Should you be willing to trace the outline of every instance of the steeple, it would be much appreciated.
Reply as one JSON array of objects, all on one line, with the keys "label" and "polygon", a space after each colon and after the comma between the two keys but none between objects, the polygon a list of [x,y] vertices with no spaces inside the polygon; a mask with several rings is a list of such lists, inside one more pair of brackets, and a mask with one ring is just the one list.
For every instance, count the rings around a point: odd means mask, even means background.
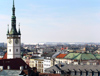
[{"label": "steeple", "polygon": [[13,4],[12,11],[12,16],[11,25],[11,29],[9,33],[9,35],[18,35],[16,28],[16,22],[15,9],[14,0],[13,0]]},{"label": "steeple", "polygon": [[[20,27],[19,27],[18,31],[16,28],[16,22],[15,9],[14,0],[12,0],[13,2],[12,11],[11,24],[11,28],[9,32],[9,27],[8,25],[7,38],[7,59],[21,58],[19,57],[21,57],[21,53],[20,55],[21,51],[21,47],[20,49],[21,45],[21,40]],[[18,25],[20,26],[20,24]]]}]

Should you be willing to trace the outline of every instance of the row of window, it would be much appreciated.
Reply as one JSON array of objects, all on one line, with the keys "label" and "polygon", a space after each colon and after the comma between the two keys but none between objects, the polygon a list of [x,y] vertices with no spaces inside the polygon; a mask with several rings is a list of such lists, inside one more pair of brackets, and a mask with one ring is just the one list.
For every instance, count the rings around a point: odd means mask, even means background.
[{"label": "row of window", "polygon": [[[75,71],[76,72],[67,72],[68,75],[75,76],[100,76],[100,72],[91,72],[85,71],[87,72],[81,72],[83,71],[79,72]],[[61,71],[55,71],[55,73],[61,73]]]},{"label": "row of window", "polygon": [[[63,63],[63,61],[56,61],[56,63]],[[67,61],[64,62],[67,63]]]},{"label": "row of window", "polygon": [[[9,52],[11,52],[11,49],[9,49]],[[16,49],[16,52],[18,52],[18,49]]]},{"label": "row of window", "polygon": [[30,63],[39,63],[37,64],[42,63],[44,62],[36,61],[30,61]]},{"label": "row of window", "polygon": [[43,65],[45,66],[49,66],[51,65],[45,64]]},{"label": "row of window", "polygon": [[[85,75],[83,76],[89,76],[89,72],[87,70],[86,73],[83,73],[81,70],[80,75],[81,76]],[[74,75],[76,75],[77,76],[78,74],[76,70],[73,74]],[[92,76],[94,76],[94,72],[91,72]],[[99,74],[100,74],[98,71],[98,76],[100,76]]]},{"label": "row of window", "polygon": [[43,61],[46,62],[51,62],[49,61]]}]

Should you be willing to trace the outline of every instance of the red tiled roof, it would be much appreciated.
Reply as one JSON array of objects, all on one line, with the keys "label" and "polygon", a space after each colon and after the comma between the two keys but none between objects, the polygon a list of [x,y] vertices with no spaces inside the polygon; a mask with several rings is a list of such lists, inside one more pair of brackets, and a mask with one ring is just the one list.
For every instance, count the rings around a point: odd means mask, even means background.
[{"label": "red tiled roof", "polygon": [[61,50],[64,50],[64,48],[61,48]]},{"label": "red tiled roof", "polygon": [[3,59],[7,59],[7,54],[6,52],[3,58]]},{"label": "red tiled roof", "polygon": [[60,54],[55,58],[63,58],[68,54]]},{"label": "red tiled roof", "polygon": [[7,59],[7,54],[6,52],[3,58],[0,58],[0,60],[5,59]]}]

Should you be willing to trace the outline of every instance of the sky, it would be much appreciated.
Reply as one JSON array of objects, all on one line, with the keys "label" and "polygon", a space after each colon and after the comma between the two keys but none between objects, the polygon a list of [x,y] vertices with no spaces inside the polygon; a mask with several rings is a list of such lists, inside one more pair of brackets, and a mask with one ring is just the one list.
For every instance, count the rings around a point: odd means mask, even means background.
[{"label": "sky", "polygon": [[[17,29],[20,22],[21,34],[21,42],[24,43],[30,43],[49,42],[100,42],[100,4],[100,0],[15,0],[16,16],[17,21],[16,23]],[[12,6],[13,0],[0,0],[0,42],[7,42],[7,37],[6,35],[7,31],[7,27],[8,23],[10,25],[9,29],[11,29],[11,22],[12,10]]]}]

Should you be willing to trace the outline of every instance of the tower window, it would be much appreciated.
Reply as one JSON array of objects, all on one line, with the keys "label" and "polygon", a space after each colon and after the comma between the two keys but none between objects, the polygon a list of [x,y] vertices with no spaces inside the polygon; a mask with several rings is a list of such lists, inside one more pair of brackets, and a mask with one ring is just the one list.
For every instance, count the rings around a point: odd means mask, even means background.
[{"label": "tower window", "polygon": [[16,49],[16,52],[18,52],[18,49]]},{"label": "tower window", "polygon": [[11,52],[11,49],[9,49],[9,52]]}]

